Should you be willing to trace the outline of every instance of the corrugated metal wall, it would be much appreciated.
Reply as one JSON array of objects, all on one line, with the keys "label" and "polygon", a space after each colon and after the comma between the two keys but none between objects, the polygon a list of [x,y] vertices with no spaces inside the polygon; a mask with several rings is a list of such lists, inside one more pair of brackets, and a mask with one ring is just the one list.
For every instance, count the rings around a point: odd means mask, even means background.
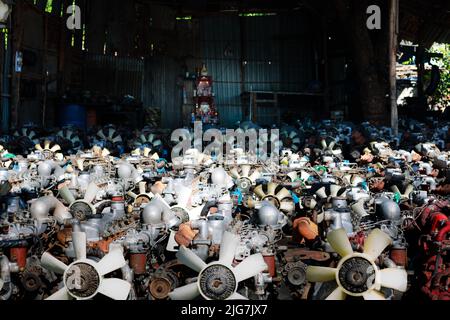
[{"label": "corrugated metal wall", "polygon": [[230,126],[242,119],[242,110],[248,106],[242,106],[240,95],[242,90],[247,91],[303,91],[307,88],[310,81],[316,79],[313,37],[315,24],[311,22],[308,16],[301,14],[279,14],[274,16],[252,17],[224,16],[202,18],[200,22],[200,33],[202,57],[215,81],[214,88],[222,125]]},{"label": "corrugated metal wall", "polygon": [[[198,27],[189,32],[198,35],[195,45],[199,53],[192,52],[177,52],[177,57],[166,54],[149,57],[144,60],[98,55],[89,55],[88,74],[96,75],[88,79],[86,87],[110,94],[131,94],[143,101],[144,107],[161,109],[161,127],[176,128],[182,126],[182,97],[183,57],[194,57],[199,67],[203,61],[214,81],[215,101],[219,111],[221,124],[228,127],[235,125],[237,121],[243,120],[243,110],[249,106],[242,106],[241,95],[242,91],[304,91],[310,81],[315,79],[315,63],[314,54],[315,50],[313,42],[315,26],[307,15],[296,13],[260,17],[214,16],[198,18]],[[190,41],[182,37],[180,41]],[[182,51],[185,46],[179,46]]]},{"label": "corrugated metal wall", "polygon": [[85,88],[91,91],[118,97],[125,95],[131,95],[140,101],[144,98],[143,92],[144,60],[136,58],[118,57],[108,55],[92,54],[88,54],[86,58],[86,67]]},{"label": "corrugated metal wall", "polygon": [[239,17],[235,16],[218,16],[216,17],[206,17],[201,19],[200,24],[200,44],[202,52],[202,58],[208,69],[209,74],[212,75],[214,83],[215,101],[217,107],[219,111],[221,124],[227,126],[231,126],[242,118],[241,97],[240,99],[241,87],[241,55],[240,36]]},{"label": "corrugated metal wall", "polygon": [[173,58],[165,56],[153,57],[146,60],[145,66],[144,93],[144,107],[151,108],[161,109],[161,126],[164,128],[179,128],[182,124],[182,83],[180,83],[181,67]]}]

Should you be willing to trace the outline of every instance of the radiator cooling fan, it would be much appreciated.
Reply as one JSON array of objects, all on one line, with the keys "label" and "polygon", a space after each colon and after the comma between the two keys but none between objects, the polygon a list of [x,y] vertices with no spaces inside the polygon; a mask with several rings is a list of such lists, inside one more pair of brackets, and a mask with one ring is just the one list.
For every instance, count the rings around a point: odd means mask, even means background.
[{"label": "radiator cooling fan", "polygon": [[64,156],[61,152],[57,152],[62,150],[61,149],[60,145],[56,144],[56,143],[49,140],[45,140],[43,143],[39,143],[35,145],[35,149],[43,154],[46,158],[50,158],[54,157],[59,160],[63,160]]},{"label": "radiator cooling fan", "polygon": [[230,170],[230,174],[235,180],[237,187],[243,192],[248,192],[253,184],[257,181],[256,180],[260,178],[262,174],[259,168],[254,168],[252,172],[252,167],[249,165],[242,165],[240,171],[238,167],[231,168]]},{"label": "radiator cooling fan", "polygon": [[391,238],[385,233],[379,229],[374,229],[369,235],[365,241],[364,249],[363,253],[357,253],[353,251],[345,229],[339,229],[331,231],[328,235],[327,239],[331,246],[342,258],[339,262],[336,268],[313,266],[308,267],[306,273],[307,280],[311,282],[319,282],[336,281],[338,286],[325,300],[344,300],[347,296],[362,297],[366,300],[385,300],[384,294],[379,291],[382,287],[394,289],[404,293],[407,288],[407,274],[404,269],[396,268],[391,268],[379,269],[375,261],[387,246],[391,244]]},{"label": "radiator cooling fan", "polygon": [[94,144],[99,144],[109,149],[110,150],[119,149],[119,145],[120,147],[123,143],[123,141],[122,137],[118,131],[112,126],[108,126],[98,131],[95,138]]},{"label": "radiator cooling fan", "polygon": [[301,146],[301,140],[300,136],[298,132],[295,128],[291,127],[286,127],[281,130],[281,134],[280,134],[282,142],[284,147],[290,149],[294,152],[298,152],[300,150]]},{"label": "radiator cooling fan", "polygon": [[62,147],[67,150],[69,152],[74,154],[81,150],[83,148],[83,144],[79,136],[75,131],[70,128],[64,128],[57,133],[57,138],[61,141],[61,145],[65,147]]},{"label": "radiator cooling fan", "polygon": [[162,140],[156,135],[152,133],[144,132],[134,141],[134,147],[137,148],[149,148],[153,151],[160,151],[163,145]]},{"label": "radiator cooling fan", "polygon": [[24,127],[20,129],[15,131],[13,135],[15,139],[14,144],[16,144],[18,149],[20,149],[20,153],[24,153],[26,154],[32,150],[34,149],[35,145],[39,143],[40,142],[38,136],[38,135],[34,129],[29,127]]},{"label": "radiator cooling fan", "polygon": [[[276,208],[285,213],[292,213],[295,209],[295,204],[293,200],[290,192],[286,188],[282,187],[275,183],[269,182],[265,188],[264,185],[258,185],[254,190],[255,195],[262,201],[267,201],[274,205]],[[252,205],[250,202],[250,208]]]},{"label": "radiator cooling fan", "polygon": [[342,154],[342,150],[340,146],[339,146],[334,138],[329,137],[327,138],[323,138],[321,141],[322,152],[326,155],[331,155],[338,156]]},{"label": "radiator cooling fan", "polygon": [[202,260],[192,251],[182,245],[177,253],[177,257],[180,262],[195,271],[199,272],[196,282],[177,288],[168,295],[173,300],[192,300],[200,296],[207,300],[246,300],[247,298],[237,293],[238,283],[255,276],[267,269],[266,263],[260,253],[252,255],[245,259],[235,267],[232,267],[236,249],[239,244],[240,240],[239,236],[225,231],[223,237],[219,255],[219,260],[211,263],[207,264]]},{"label": "radiator cooling fan", "polygon": [[99,293],[112,299],[117,300],[126,300],[131,289],[131,284],[124,280],[116,278],[105,278],[104,276],[111,272],[121,268],[126,265],[126,261],[123,256],[123,250],[119,247],[110,247],[110,251],[98,262],[86,258],[86,234],[83,232],[72,232],[72,239],[76,255],[76,260],[68,266],[50,254],[46,252],[41,256],[41,264],[47,269],[63,276],[63,287],[46,299],[49,300],[88,300],[93,298]]},{"label": "radiator cooling fan", "polygon": [[85,192],[84,198],[79,200],[75,200],[75,198],[67,186],[62,187],[59,191],[61,196],[69,205],[69,209],[71,213],[74,217],[80,221],[84,221],[89,218],[96,214],[96,207],[92,204],[96,197],[96,195],[100,190],[98,186],[92,181],[88,186]]}]

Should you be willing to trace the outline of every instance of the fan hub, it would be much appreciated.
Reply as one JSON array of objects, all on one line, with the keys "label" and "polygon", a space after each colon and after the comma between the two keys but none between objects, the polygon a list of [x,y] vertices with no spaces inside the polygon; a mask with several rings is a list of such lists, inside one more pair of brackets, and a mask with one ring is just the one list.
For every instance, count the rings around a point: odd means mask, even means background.
[{"label": "fan hub", "polygon": [[94,210],[90,204],[84,201],[80,200],[78,200],[73,203],[70,207],[70,211],[73,216],[80,221],[84,221],[86,220],[94,214]]},{"label": "fan hub", "polygon": [[206,267],[199,276],[199,288],[201,293],[205,298],[213,300],[224,300],[231,297],[232,294],[234,294],[237,286],[237,282],[235,277],[232,271],[228,267],[218,264]]},{"label": "fan hub", "polygon": [[100,285],[100,276],[97,271],[92,265],[85,262],[75,262],[68,268],[65,274],[64,279],[65,285],[69,293],[74,297],[78,299],[86,299],[92,297],[97,291]]},{"label": "fan hub", "polygon": [[237,187],[244,193],[249,191],[252,185],[252,183],[250,179],[245,177],[241,177],[243,178],[238,179],[237,183]]},{"label": "fan hub", "polygon": [[372,262],[367,259],[367,258],[359,256],[352,256],[341,263],[337,276],[338,278],[338,283],[350,294],[355,295],[359,295],[370,290],[374,288],[376,277],[376,270]]}]

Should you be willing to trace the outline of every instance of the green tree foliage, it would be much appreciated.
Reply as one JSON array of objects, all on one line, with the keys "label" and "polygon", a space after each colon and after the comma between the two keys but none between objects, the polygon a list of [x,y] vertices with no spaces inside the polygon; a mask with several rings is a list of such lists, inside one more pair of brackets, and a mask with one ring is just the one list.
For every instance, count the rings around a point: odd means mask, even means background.
[{"label": "green tree foliage", "polygon": [[441,80],[439,85],[435,93],[430,98],[430,103],[432,107],[437,107],[442,110],[450,106],[450,44],[434,44],[430,51],[435,53],[439,53],[444,56],[441,58],[433,58],[433,62],[440,67],[441,73]]}]

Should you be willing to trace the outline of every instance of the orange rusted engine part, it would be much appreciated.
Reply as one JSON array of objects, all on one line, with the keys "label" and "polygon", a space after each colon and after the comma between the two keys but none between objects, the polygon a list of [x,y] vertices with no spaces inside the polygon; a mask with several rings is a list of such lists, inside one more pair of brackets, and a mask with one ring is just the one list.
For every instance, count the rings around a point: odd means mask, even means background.
[{"label": "orange rusted engine part", "polygon": [[131,253],[130,256],[130,265],[136,275],[141,275],[146,273],[146,271],[147,255],[144,253]]},{"label": "orange rusted engine part", "polygon": [[296,235],[299,242],[303,242],[304,240],[311,241],[315,239],[319,236],[318,230],[318,226],[308,218],[306,217],[303,217],[296,219],[293,224],[293,227]]},{"label": "orange rusted engine part", "polygon": [[276,276],[276,272],[275,255],[273,254],[269,254],[271,255],[263,255],[264,260],[268,267],[267,271],[268,271],[271,277],[275,277]]},{"label": "orange rusted engine part", "polygon": [[188,246],[198,233],[200,231],[192,229],[191,224],[190,222],[186,222],[188,223],[181,224],[179,228],[179,229],[175,235],[175,240],[179,245]]},{"label": "orange rusted engine part", "polygon": [[17,263],[18,266],[20,270],[24,270],[26,266],[27,252],[27,248],[25,247],[18,247],[14,248],[11,248],[10,250],[11,260]]},{"label": "orange rusted engine part", "polygon": [[72,237],[72,229],[70,226],[69,228],[65,228],[59,231],[58,230],[57,237],[58,241],[64,246],[65,246],[67,242],[71,241]]}]

